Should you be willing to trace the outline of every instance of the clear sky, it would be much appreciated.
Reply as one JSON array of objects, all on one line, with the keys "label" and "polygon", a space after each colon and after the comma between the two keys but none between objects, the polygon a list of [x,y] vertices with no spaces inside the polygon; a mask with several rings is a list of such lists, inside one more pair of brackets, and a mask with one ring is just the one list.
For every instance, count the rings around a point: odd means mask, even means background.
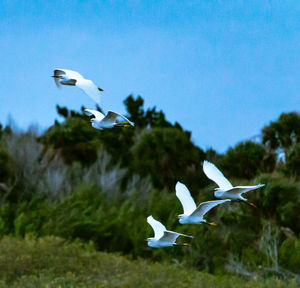
[{"label": "clear sky", "polygon": [[230,0],[224,1],[203,0],[193,1],[44,1],[0,0],[0,71],[1,81],[0,104],[0,122],[5,124],[10,114],[21,128],[25,128],[32,123],[37,123],[44,128],[52,124],[56,116],[55,104],[78,110],[83,105],[88,108],[93,108],[95,104],[76,87],[65,87],[57,89],[51,77],[54,68],[64,68],[76,70],[105,90],[102,99],[103,109],[124,112],[123,100],[130,94],[141,95],[145,100],[145,107],[156,106],[158,110],[163,110],[171,122],[177,121],[186,129],[192,131],[193,142],[205,149],[211,147],[223,152],[230,146],[259,133],[262,127],[278,117],[281,112],[300,111],[299,79],[300,57],[300,1],[267,1],[263,0],[251,1]]}]

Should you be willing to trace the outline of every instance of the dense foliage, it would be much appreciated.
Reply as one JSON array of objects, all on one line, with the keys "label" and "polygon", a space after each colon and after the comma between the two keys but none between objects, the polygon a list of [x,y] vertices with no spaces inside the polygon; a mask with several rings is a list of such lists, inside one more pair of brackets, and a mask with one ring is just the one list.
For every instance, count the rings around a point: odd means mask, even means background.
[{"label": "dense foliage", "polygon": [[[3,238],[7,233],[20,238],[30,233],[39,237],[53,235],[68,239],[80,239],[86,242],[92,241],[98,250],[121,253],[135,259],[140,257],[167,262],[171,262],[217,274],[227,272],[240,274],[246,277],[276,276],[282,278],[297,278],[300,271],[299,247],[300,239],[300,229],[299,140],[299,113],[286,113],[262,129],[263,143],[246,141],[228,149],[227,153],[219,154],[211,148],[205,151],[192,143],[190,132],[186,131],[177,123],[173,124],[167,121],[163,112],[155,109],[143,109],[143,98],[129,96],[124,102],[130,120],[135,122],[135,128],[116,128],[100,131],[92,128],[88,117],[82,112],[70,111],[64,107],[56,107],[63,120],[57,121],[39,137],[32,128],[25,132],[12,132],[9,127],[0,128],[0,234]],[[214,162],[233,183],[241,185],[264,183],[265,187],[245,195],[259,207],[255,209],[241,203],[227,203],[208,213],[207,218],[217,223],[217,228],[201,225],[179,225],[177,216],[183,210],[175,194],[175,185],[178,180],[186,184],[197,203],[213,199],[214,184],[205,177],[202,170],[202,163],[205,159]],[[167,228],[195,236],[189,248],[148,249],[144,240],[153,233],[145,218],[151,214],[165,224]],[[277,156],[283,150],[285,155],[284,159],[278,160]]]},{"label": "dense foliage", "polygon": [[264,280],[260,279],[248,281],[235,277],[227,275],[214,276],[204,272],[200,272],[182,267],[182,265],[165,263],[150,263],[144,260],[130,261],[122,256],[95,251],[92,243],[83,244],[78,241],[69,243],[62,239],[54,237],[46,237],[37,239],[29,235],[23,240],[10,237],[4,237],[0,242],[0,287],[86,287],[90,288],[95,287],[143,287],[147,288],[162,287],[181,287],[185,288],[202,287],[214,287],[218,288],[233,287],[244,287],[248,288],[255,287],[274,288],[288,287],[292,288],[297,287],[299,283],[295,281],[278,280],[274,278]]}]

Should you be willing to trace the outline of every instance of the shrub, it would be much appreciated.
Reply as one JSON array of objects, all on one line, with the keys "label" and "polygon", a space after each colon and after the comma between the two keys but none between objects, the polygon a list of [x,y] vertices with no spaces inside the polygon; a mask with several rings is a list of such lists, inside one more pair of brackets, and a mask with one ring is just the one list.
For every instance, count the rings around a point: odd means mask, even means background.
[{"label": "shrub", "polygon": [[293,238],[289,238],[284,241],[281,245],[279,251],[279,263],[286,268],[296,273],[300,273],[300,252],[299,254],[300,248],[300,239],[299,239],[295,237]]},{"label": "shrub", "polygon": [[100,252],[96,252],[92,243],[83,244],[78,241],[70,243],[60,238],[54,237],[46,237],[37,239],[27,234],[24,240],[10,237],[4,237],[0,242],[0,287],[114,287],[147,287],[151,288],[158,287],[181,287],[185,288],[208,287],[214,287],[218,288],[227,287],[244,287],[248,288],[255,287],[259,288],[278,287],[296,287],[300,284],[295,280],[280,280],[272,278],[267,280],[261,279],[256,279],[244,280],[238,277],[226,275],[214,276],[207,273],[189,269],[186,269],[179,264],[161,263],[153,263],[140,259],[135,261],[131,261],[115,254],[111,254]]},{"label": "shrub", "polygon": [[3,146],[0,142],[0,182],[7,182],[9,178],[13,175],[13,171],[11,165],[11,160],[10,156],[8,152]]}]

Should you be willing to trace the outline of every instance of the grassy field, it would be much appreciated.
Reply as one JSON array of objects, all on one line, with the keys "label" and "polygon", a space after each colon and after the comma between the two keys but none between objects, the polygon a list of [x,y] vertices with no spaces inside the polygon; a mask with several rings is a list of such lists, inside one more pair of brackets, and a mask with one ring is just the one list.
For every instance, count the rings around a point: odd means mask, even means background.
[{"label": "grassy field", "polygon": [[177,264],[152,263],[141,259],[132,261],[118,255],[96,251],[92,244],[84,244],[77,242],[70,243],[60,238],[54,237],[46,237],[37,239],[33,237],[27,236],[24,240],[6,236],[0,242],[0,287],[114,287],[229,287],[299,287],[299,283],[297,283],[293,280],[285,281],[279,280],[274,278],[250,280],[243,279],[236,276],[214,276],[207,273],[194,270],[189,270]]}]

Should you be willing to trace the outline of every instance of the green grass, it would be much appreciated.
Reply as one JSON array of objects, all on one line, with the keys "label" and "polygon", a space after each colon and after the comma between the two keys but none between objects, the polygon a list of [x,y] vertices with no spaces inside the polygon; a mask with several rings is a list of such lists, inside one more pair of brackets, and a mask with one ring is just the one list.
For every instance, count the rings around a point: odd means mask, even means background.
[{"label": "green grass", "polygon": [[132,261],[115,254],[100,252],[96,251],[92,244],[84,244],[75,241],[71,243],[56,237],[48,237],[38,238],[27,236],[23,239],[6,236],[0,240],[0,287],[56,287],[151,287],[234,287],[299,287],[299,283],[297,283],[293,280],[287,281],[278,280],[274,278],[251,280],[247,280],[234,276],[227,275],[221,276],[214,276],[210,274],[184,268],[180,264],[154,263],[141,259]]}]

